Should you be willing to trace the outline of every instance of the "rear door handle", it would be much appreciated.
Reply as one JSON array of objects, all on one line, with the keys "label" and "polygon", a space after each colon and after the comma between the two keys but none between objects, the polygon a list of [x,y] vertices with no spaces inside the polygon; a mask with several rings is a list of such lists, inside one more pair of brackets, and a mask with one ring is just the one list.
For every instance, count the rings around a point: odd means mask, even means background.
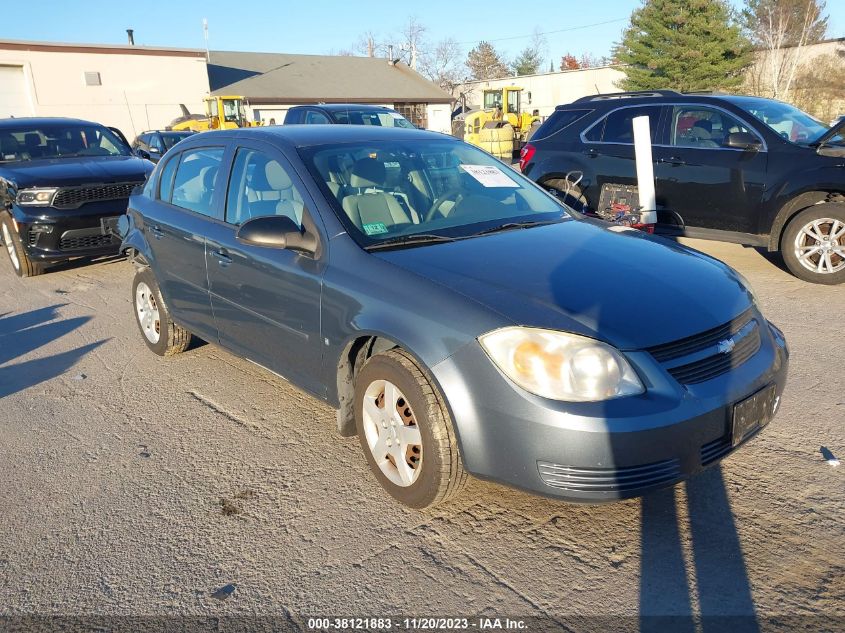
[{"label": "rear door handle", "polygon": [[667,164],[675,166],[682,166],[686,165],[686,161],[679,157],[673,156],[671,157],[658,159],[659,163]]},{"label": "rear door handle", "polygon": [[212,251],[212,256],[217,259],[218,263],[221,267],[225,267],[229,266],[232,262],[232,260],[224,249],[219,249],[221,250]]},{"label": "rear door handle", "polygon": [[153,235],[155,239],[160,240],[164,235],[164,233],[158,225],[152,225],[148,227],[149,232]]},{"label": "rear door handle", "polygon": [[599,156],[599,154],[597,150],[590,148],[592,149],[589,149],[583,150],[583,154],[591,158],[595,158]]}]

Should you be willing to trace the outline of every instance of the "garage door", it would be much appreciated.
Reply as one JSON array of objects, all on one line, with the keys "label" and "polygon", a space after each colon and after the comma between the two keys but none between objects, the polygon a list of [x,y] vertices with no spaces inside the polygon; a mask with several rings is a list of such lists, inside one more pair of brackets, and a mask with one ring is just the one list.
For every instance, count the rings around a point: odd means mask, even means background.
[{"label": "garage door", "polygon": [[23,67],[19,66],[6,66],[0,65],[0,118],[28,116],[32,115],[26,88]]}]

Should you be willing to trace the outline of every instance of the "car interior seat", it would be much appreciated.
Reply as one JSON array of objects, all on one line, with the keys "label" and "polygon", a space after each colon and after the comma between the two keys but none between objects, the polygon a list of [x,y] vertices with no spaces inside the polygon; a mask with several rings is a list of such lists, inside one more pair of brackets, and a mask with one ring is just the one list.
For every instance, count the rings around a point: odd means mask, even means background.
[{"label": "car interior seat", "polygon": [[689,137],[692,147],[711,148],[719,147],[718,143],[712,139],[712,123],[708,120],[704,119],[700,119],[695,122],[690,130]]},{"label": "car interior seat", "polygon": [[43,154],[43,149],[41,146],[41,136],[37,133],[32,132],[24,134],[24,143],[26,148],[26,152],[29,154],[30,158],[40,158]]},{"label": "car interior seat", "polygon": [[5,160],[21,160],[20,145],[16,138],[10,134],[5,134],[0,137],[0,159]]},{"label": "car interior seat", "polygon": [[365,158],[357,161],[353,166],[350,174],[349,185],[350,190],[357,193],[350,193],[343,198],[342,203],[343,210],[356,227],[363,230],[364,225],[370,224],[381,223],[388,227],[399,224],[408,224],[412,223],[411,217],[402,206],[395,196],[384,191],[386,176],[384,163],[372,158]]}]

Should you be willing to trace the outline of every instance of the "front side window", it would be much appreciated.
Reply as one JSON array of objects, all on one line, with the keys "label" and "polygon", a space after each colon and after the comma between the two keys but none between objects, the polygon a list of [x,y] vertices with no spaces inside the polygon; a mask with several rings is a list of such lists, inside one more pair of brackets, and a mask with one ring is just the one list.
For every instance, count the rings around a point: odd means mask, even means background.
[{"label": "front side window", "polygon": [[211,217],[214,213],[211,204],[218,174],[224,152],[222,147],[205,147],[183,151],[174,177],[170,201],[173,205]]},{"label": "front side window", "polygon": [[[794,106],[779,101],[750,97],[730,98],[731,103],[747,112],[770,128],[774,132],[786,140],[794,143],[803,144],[813,143],[829,131],[830,127]],[[828,142],[841,143],[843,139],[842,135],[838,135]]]},{"label": "front side window", "polygon": [[456,141],[434,140],[407,144],[389,141],[319,146],[299,150],[315,179],[324,184],[324,192],[352,236],[364,246],[368,247],[393,238],[425,234],[457,239],[475,236],[484,231],[507,224],[523,222],[534,223],[558,222],[567,217],[565,207],[530,181],[480,149]]},{"label": "front side window", "polygon": [[0,129],[0,162],[4,162],[83,157],[125,156],[130,154],[130,150],[113,132],[102,126],[68,125],[55,124],[35,127],[24,126]]},{"label": "front side window", "polygon": [[641,107],[629,107],[621,108],[612,112],[589,129],[585,135],[586,140],[596,142],[627,144],[633,144],[633,119],[642,116],[649,116],[651,139],[654,144],[658,137],[658,130],[661,108],[660,106],[643,106]]},{"label": "front side window", "polygon": [[676,146],[698,148],[716,148],[725,147],[729,135],[738,132],[753,134],[755,133],[736,118],[718,109],[699,106],[674,106],[673,111],[670,144]]},{"label": "front side window", "polygon": [[230,178],[227,196],[225,221],[230,224],[239,225],[252,218],[273,215],[284,215],[290,218],[301,228],[304,205],[302,196],[294,184],[287,169],[277,160],[260,151],[241,147],[237,152]]}]

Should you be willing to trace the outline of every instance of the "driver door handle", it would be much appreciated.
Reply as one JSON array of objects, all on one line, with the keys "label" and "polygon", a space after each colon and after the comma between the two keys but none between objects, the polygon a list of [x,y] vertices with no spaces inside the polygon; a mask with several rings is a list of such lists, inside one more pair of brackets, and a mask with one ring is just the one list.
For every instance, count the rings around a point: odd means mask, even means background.
[{"label": "driver door handle", "polygon": [[216,259],[221,267],[225,267],[229,266],[232,262],[232,260],[225,249],[221,249],[212,251],[211,255]]},{"label": "driver door handle", "polygon": [[682,166],[686,165],[686,161],[680,157],[674,156],[669,157],[657,159],[659,163],[667,164],[675,166]]}]

